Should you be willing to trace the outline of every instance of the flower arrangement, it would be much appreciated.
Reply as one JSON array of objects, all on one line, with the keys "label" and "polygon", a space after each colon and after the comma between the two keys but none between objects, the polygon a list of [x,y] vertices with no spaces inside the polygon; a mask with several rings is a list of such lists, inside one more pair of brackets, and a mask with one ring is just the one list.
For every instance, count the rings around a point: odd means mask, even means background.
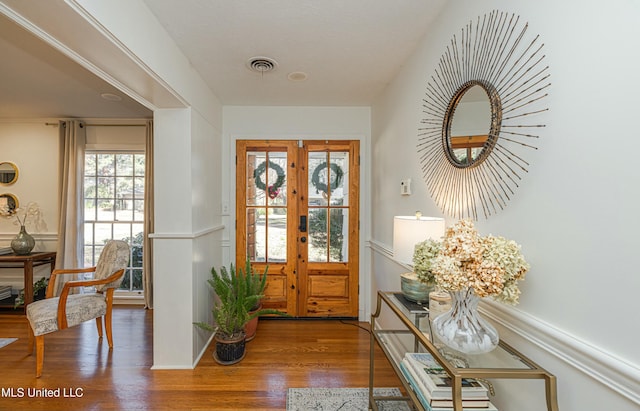
[{"label": "flower arrangement", "polygon": [[435,277],[432,270],[432,261],[440,254],[442,247],[442,243],[438,241],[430,239],[424,241],[415,245],[413,257],[413,268],[415,273],[420,281],[428,285],[432,286],[436,285]]},{"label": "flower arrangement", "polygon": [[502,237],[490,236],[481,237],[470,220],[462,220],[447,229],[443,241],[427,240],[417,245],[414,254],[414,269],[421,281],[434,284],[444,291],[460,291],[468,288],[473,290],[478,297],[492,296],[498,301],[513,305],[518,303],[520,292],[517,282],[523,279],[530,267],[522,255],[518,244]]}]

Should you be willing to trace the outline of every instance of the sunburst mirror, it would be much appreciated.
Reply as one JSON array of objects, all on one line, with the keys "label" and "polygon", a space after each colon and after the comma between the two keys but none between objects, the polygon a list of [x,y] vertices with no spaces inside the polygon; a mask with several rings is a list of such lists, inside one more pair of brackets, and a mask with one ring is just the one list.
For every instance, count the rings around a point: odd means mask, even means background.
[{"label": "sunburst mirror", "polygon": [[504,208],[531,164],[525,159],[531,150],[536,150],[540,131],[545,125],[541,123],[542,115],[549,109],[544,105],[550,85],[548,67],[544,61],[543,44],[538,36],[528,35],[528,23],[522,23],[517,15],[494,11],[469,22],[462,30],[459,37],[454,35],[442,56],[435,71],[427,85],[426,96],[423,100],[423,116],[418,136],[418,152],[425,181],[434,200],[444,213],[456,218],[470,218],[477,220],[480,214],[486,218]]}]

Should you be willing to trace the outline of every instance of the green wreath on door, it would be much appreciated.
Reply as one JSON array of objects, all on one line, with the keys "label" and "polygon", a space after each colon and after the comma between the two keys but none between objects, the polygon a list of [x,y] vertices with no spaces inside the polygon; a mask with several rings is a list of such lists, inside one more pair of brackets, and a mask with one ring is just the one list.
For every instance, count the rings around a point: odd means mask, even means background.
[{"label": "green wreath on door", "polygon": [[269,169],[275,171],[277,176],[276,181],[271,185],[267,187],[266,183],[262,181],[262,176],[266,171],[267,166],[267,162],[263,161],[262,163],[257,166],[253,173],[254,178],[256,187],[266,192],[270,199],[275,199],[279,195],[280,189],[284,183],[286,178],[284,170],[277,164],[269,160],[268,163]]},{"label": "green wreath on door", "polygon": [[[332,192],[337,188],[341,187],[344,174],[342,169],[338,164],[331,162],[328,166],[326,161],[319,164],[313,171],[311,180],[312,184],[316,189],[316,194],[319,194],[321,191],[324,195],[328,194],[329,190]],[[320,172],[329,167],[331,171],[329,176],[335,176],[332,182],[330,178],[329,185],[325,183],[320,181]]]}]

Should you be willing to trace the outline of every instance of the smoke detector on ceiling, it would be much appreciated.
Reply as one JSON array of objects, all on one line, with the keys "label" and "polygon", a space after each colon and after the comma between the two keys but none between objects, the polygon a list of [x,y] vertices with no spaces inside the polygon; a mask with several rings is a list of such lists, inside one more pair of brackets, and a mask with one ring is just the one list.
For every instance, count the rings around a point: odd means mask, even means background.
[{"label": "smoke detector on ceiling", "polygon": [[288,74],[288,79],[291,81],[297,82],[306,80],[307,78],[307,74],[304,72],[299,71],[295,72],[292,72]]},{"label": "smoke detector on ceiling", "polygon": [[277,67],[277,62],[271,58],[260,56],[256,57],[253,57],[248,60],[246,64],[248,68],[252,71],[263,74],[275,70]]}]

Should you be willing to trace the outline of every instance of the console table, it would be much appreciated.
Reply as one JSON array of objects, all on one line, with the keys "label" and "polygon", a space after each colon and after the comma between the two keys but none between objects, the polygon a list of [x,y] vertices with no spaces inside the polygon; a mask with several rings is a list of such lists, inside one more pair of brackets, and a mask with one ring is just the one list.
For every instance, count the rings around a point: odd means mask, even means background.
[{"label": "console table", "polygon": [[[0,268],[23,268],[24,276],[24,308],[26,311],[26,306],[33,301],[33,268],[41,265],[50,264],[51,271],[55,270],[56,252],[35,252],[28,255],[17,255],[13,254],[3,255],[0,256]],[[9,306],[13,307],[13,303],[9,304],[2,304],[1,306]]]},{"label": "console table", "polygon": [[[377,401],[399,401],[410,402],[418,410],[425,410],[400,368],[400,362],[406,352],[415,351],[429,352],[449,375],[452,381],[453,407],[454,411],[462,411],[462,378],[497,379],[545,379],[547,411],[558,411],[556,378],[538,365],[500,339],[499,346],[489,353],[469,356],[451,349],[441,344],[432,342],[429,318],[419,311],[411,310],[409,306],[402,301],[397,293],[378,291],[376,311],[371,316],[370,364],[369,379],[369,402],[371,410],[378,411]],[[390,397],[374,396],[374,350],[377,342],[404,386],[408,396],[402,397]],[[384,329],[380,322],[383,305],[389,308],[384,311],[390,316],[387,320],[403,324],[399,329]]]}]

